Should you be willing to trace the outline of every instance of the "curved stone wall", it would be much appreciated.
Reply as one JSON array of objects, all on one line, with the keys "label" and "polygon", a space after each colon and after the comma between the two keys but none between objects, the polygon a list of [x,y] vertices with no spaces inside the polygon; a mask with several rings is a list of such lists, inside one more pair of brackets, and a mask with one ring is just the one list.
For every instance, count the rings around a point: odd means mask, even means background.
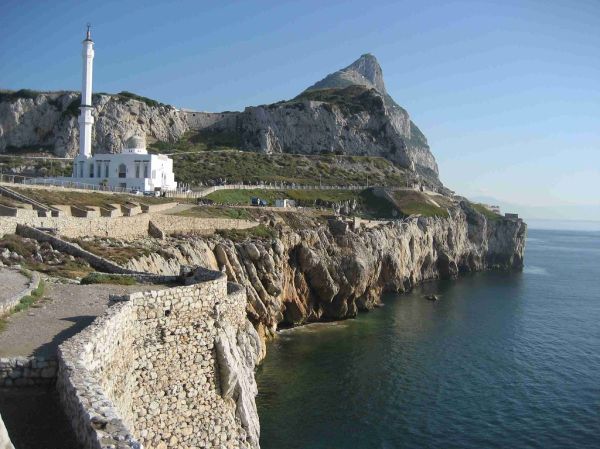
[{"label": "curved stone wall", "polygon": [[260,349],[260,340],[246,317],[246,293],[239,285],[228,284],[224,273],[203,270],[193,278],[198,282],[192,285],[137,293],[110,298],[116,303],[89,327],[62,345],[59,351],[58,389],[77,436],[84,448],[137,448],[158,449],[197,447],[258,448],[258,419],[254,402],[256,391],[254,368]]}]

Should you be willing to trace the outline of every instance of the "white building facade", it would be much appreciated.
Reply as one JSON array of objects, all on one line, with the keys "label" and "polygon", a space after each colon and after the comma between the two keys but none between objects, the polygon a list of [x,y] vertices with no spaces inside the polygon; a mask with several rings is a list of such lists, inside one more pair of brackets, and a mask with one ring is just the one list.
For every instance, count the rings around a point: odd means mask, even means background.
[{"label": "white building facade", "polygon": [[143,192],[176,190],[177,186],[174,178],[173,165],[173,160],[165,155],[155,154],[148,154],[142,137],[137,136],[129,139],[121,153],[113,154],[98,154],[88,157],[79,155],[74,159],[72,180],[85,184],[93,184],[130,190],[138,190]]},{"label": "white building facade", "polygon": [[83,61],[82,102],[80,108],[79,126],[80,130],[80,150],[73,162],[72,180],[79,183],[101,185],[108,187],[147,192],[152,191],[165,191],[176,190],[177,186],[174,177],[172,158],[159,154],[148,154],[145,143],[145,138],[140,136],[134,136],[128,139],[123,148],[121,153],[92,154],[91,144],[94,119],[92,113],[92,81],[94,50],[94,44],[91,38],[90,27],[88,26],[86,38],[83,42]]}]

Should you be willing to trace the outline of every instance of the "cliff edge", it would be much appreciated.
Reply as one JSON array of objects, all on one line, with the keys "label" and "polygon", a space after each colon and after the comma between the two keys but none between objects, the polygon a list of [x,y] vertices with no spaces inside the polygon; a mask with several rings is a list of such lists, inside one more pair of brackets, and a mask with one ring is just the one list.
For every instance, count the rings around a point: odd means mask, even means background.
[{"label": "cliff edge", "polygon": [[248,294],[247,314],[264,337],[278,328],[325,320],[335,320],[353,317],[361,310],[370,310],[381,302],[381,292],[402,292],[425,280],[457,277],[460,273],[492,269],[520,269],[523,265],[526,224],[521,220],[499,219],[491,220],[464,202],[450,210],[448,217],[421,217],[381,223],[371,228],[351,229],[346,222],[335,220],[295,228],[284,223],[278,223],[278,238],[236,241],[219,237],[189,237],[182,241],[177,239],[161,244],[161,251],[133,259],[128,264],[128,268],[164,274],[176,273],[180,265],[195,264],[224,271],[229,280],[245,286]]}]

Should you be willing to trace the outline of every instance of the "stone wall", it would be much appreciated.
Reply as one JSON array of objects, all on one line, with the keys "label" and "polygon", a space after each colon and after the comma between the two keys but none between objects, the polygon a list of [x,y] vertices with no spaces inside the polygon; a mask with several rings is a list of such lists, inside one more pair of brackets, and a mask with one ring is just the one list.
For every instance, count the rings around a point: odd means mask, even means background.
[{"label": "stone wall", "polygon": [[188,217],[173,215],[165,215],[157,213],[149,213],[126,217],[105,217],[83,218],[63,216],[59,217],[34,217],[30,218],[0,217],[0,237],[6,234],[15,234],[18,224],[23,224],[32,227],[54,229],[61,235],[69,238],[92,237],[108,237],[124,239],[134,239],[148,235],[148,227],[150,221],[167,233],[211,233],[218,229],[247,229],[258,225],[256,221],[229,219]]},{"label": "stone wall", "polygon": [[196,111],[181,111],[186,118],[189,127],[193,130],[201,130],[206,128],[219,129],[230,128],[235,124],[236,118],[239,113],[235,112],[228,112],[216,113]]},{"label": "stone wall", "polygon": [[11,217],[18,217],[24,219],[28,219],[37,218],[38,212],[30,208],[25,208],[11,207],[0,204],[0,217],[10,216]]},{"label": "stone wall", "polygon": [[260,346],[259,338],[246,316],[246,292],[238,286],[228,285],[225,274],[201,269],[193,280],[199,283],[157,291],[142,292],[111,298],[115,304],[89,327],[63,344],[59,350],[59,368],[57,388],[82,448],[106,448],[110,447],[160,449],[191,447],[216,448],[258,448],[258,418],[254,401],[256,390],[253,373]]},{"label": "stone wall", "polygon": [[143,213],[155,212],[159,212],[171,209],[177,206],[179,204],[176,202],[170,202],[170,203],[148,204],[140,203],[141,208]]},{"label": "stone wall", "polygon": [[[31,294],[34,290],[38,288],[40,281],[40,274],[34,271],[31,273],[31,277],[27,288],[11,297],[1,302],[0,303],[0,317],[9,314],[16,305],[26,296]],[[0,372],[0,380],[2,376]]]},{"label": "stone wall", "polygon": [[54,382],[56,378],[57,366],[57,360],[34,356],[30,357],[22,357],[0,358],[0,387],[17,387],[48,384]]}]

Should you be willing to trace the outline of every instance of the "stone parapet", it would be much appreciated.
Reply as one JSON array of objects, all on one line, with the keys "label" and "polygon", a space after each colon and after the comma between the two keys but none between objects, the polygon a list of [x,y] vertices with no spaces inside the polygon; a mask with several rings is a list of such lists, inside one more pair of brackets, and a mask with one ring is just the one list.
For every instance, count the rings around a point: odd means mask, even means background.
[{"label": "stone parapet", "polygon": [[54,217],[29,217],[25,218],[8,216],[0,218],[0,236],[15,233],[18,223],[35,228],[55,229],[58,234],[69,238],[92,237],[107,237],[123,239],[132,239],[147,236],[150,220],[156,226],[167,233],[211,233],[218,229],[248,229],[258,225],[257,221],[229,219],[189,217],[156,213],[143,213],[138,215],[121,217],[107,216],[84,218],[64,216]]},{"label": "stone parapet", "polygon": [[[126,448],[171,449],[187,447],[222,448],[258,448],[258,422],[254,400],[256,389],[253,374],[258,336],[246,318],[246,291],[239,286],[228,285],[225,274],[199,269],[193,276],[199,283],[162,290],[141,292],[111,298],[114,304],[106,313],[83,331],[60,346],[57,388],[67,414],[82,448]],[[228,349],[218,354],[217,344]],[[248,342],[247,347],[241,348],[239,342]]]},{"label": "stone parapet", "polygon": [[0,358],[0,386],[5,387],[22,387],[54,383],[56,379],[57,367],[57,362],[54,358],[34,357],[22,357]]},{"label": "stone parapet", "polygon": [[11,207],[0,204],[0,217],[18,217],[22,219],[36,219],[38,216],[38,212],[30,208]]}]

